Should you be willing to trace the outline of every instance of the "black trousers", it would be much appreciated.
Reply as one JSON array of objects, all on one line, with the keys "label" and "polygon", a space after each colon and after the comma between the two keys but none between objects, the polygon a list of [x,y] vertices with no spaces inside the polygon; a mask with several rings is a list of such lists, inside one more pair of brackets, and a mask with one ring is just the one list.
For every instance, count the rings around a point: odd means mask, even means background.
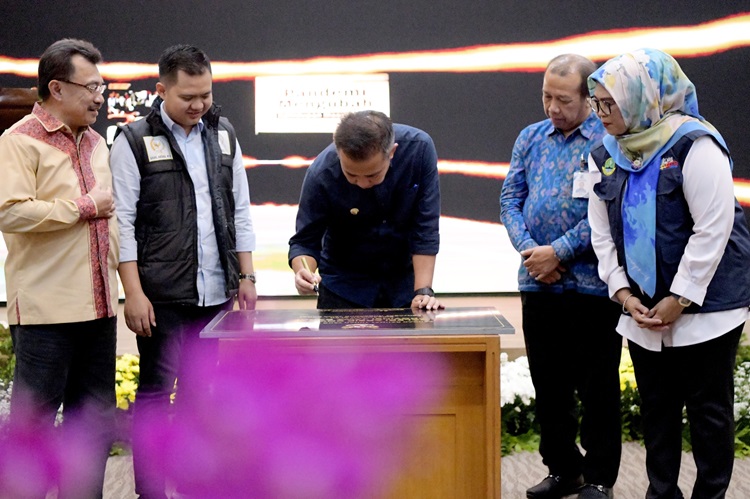
[{"label": "black trousers", "polygon": [[[540,452],[550,474],[571,477],[583,474],[585,482],[612,487],[617,479],[621,455],[621,427],[619,365],[623,341],[615,329],[620,313],[620,306],[608,298],[567,292],[561,294],[534,292],[522,292],[522,324],[531,375],[536,394],[536,414],[541,430]],[[576,394],[581,403],[580,441],[586,455],[581,453],[576,441],[579,428]]]},{"label": "black trousers", "polygon": [[729,484],[734,464],[734,371],[738,346],[744,324],[723,335],[707,342],[688,346],[663,348],[661,352],[649,351],[630,341],[630,351],[642,404],[641,409],[644,428],[644,439],[647,452],[646,464],[649,481],[646,499],[664,498],[669,499],[684,497],[677,485],[681,462],[683,406],[687,410],[693,454],[697,470],[697,476],[692,495],[696,499],[724,498]]},{"label": "black trousers", "polygon": [[135,489],[141,497],[166,499],[164,470],[166,465],[158,459],[160,452],[158,439],[153,438],[154,428],[167,427],[169,423],[170,398],[177,378],[179,384],[176,404],[189,398],[195,404],[195,398],[201,397],[201,391],[206,390],[211,381],[197,377],[195,366],[189,365],[191,360],[209,363],[218,358],[218,340],[199,338],[200,331],[222,310],[232,310],[233,299],[221,305],[207,307],[165,304],[155,304],[154,309],[157,327],[152,327],[152,337],[137,336],[137,341],[140,358],[140,381],[134,406],[132,443]]},{"label": "black trousers", "polygon": [[[52,430],[58,408],[63,405],[64,422],[61,429],[81,444],[74,453],[77,466],[89,470],[88,474],[63,472],[58,494],[60,498],[102,497],[106,463],[113,439],[114,417],[116,408],[115,385],[116,332],[117,319],[113,317],[89,321],[59,324],[10,325],[16,361],[11,399],[11,423],[32,432]],[[28,478],[38,483],[44,483],[44,477],[35,475],[38,470],[52,469],[48,466],[29,470]]]}]

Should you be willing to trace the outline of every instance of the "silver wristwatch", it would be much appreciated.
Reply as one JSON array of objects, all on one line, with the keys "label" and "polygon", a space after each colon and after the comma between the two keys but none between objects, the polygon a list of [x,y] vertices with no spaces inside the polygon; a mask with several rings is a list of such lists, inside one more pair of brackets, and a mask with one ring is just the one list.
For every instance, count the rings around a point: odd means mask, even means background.
[{"label": "silver wristwatch", "polygon": [[687,298],[678,295],[674,295],[677,299],[677,301],[680,306],[684,308],[689,307],[693,302]]}]

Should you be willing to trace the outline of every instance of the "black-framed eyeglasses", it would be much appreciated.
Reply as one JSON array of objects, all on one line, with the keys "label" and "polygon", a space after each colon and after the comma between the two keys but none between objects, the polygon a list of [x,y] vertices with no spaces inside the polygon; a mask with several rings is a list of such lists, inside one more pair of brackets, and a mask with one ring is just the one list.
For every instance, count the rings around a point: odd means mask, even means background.
[{"label": "black-framed eyeglasses", "polygon": [[598,114],[600,113],[605,117],[610,115],[612,106],[617,104],[613,101],[607,100],[600,100],[596,97],[592,97],[588,100],[593,111]]},{"label": "black-framed eyeglasses", "polygon": [[86,85],[67,80],[58,80],[65,83],[66,83],[75,85],[84,88],[93,94],[102,94],[106,90],[107,86],[106,84],[91,83]]}]

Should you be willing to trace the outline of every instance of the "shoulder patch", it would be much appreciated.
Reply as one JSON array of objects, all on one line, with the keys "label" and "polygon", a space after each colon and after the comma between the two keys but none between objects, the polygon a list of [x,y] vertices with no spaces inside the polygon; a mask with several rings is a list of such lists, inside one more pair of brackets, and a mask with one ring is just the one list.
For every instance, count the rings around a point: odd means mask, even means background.
[{"label": "shoulder patch", "polygon": [[220,149],[222,154],[227,155],[231,155],[231,146],[229,138],[229,133],[225,130],[218,130],[218,138]]}]

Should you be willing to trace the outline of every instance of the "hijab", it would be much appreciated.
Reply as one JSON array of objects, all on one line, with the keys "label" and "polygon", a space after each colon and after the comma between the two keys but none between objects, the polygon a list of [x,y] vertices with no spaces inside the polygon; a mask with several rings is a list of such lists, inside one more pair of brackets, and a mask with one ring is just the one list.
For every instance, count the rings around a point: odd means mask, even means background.
[{"label": "hijab", "polygon": [[656,285],[656,260],[655,243],[656,221],[656,192],[662,155],[687,133],[697,130],[706,130],[729,155],[725,142],[717,130],[699,114],[695,87],[682,70],[676,60],[666,53],[658,50],[645,48],[618,56],[606,62],[588,77],[588,87],[592,97],[597,84],[602,85],[611,95],[621,113],[628,131],[619,137],[605,136],[603,143],[608,152],[618,166],[630,172],[626,187],[622,208],[624,246],[628,273],[647,295],[654,297]]}]

